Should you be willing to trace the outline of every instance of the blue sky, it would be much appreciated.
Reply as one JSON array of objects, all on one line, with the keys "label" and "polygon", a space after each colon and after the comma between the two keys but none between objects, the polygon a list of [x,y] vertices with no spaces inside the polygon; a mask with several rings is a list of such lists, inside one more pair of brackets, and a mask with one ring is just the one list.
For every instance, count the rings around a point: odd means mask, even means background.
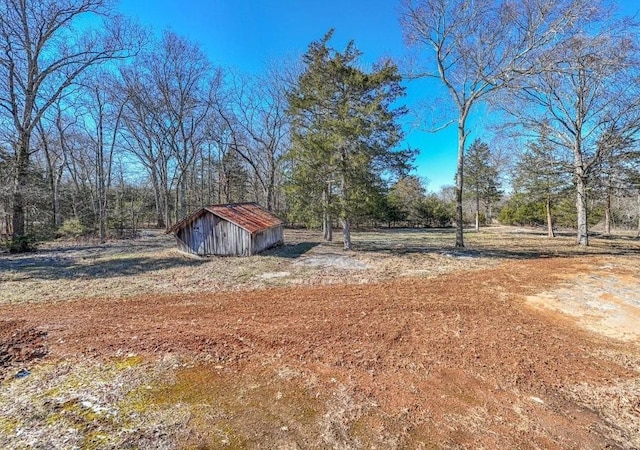
[{"label": "blue sky", "polygon": [[[406,53],[398,20],[398,1],[390,0],[131,0],[120,0],[119,10],[124,14],[138,19],[143,25],[152,26],[156,33],[169,29],[199,44],[208,56],[213,64],[258,73],[271,59],[293,58],[303,54],[309,43],[320,38],[331,28],[336,29],[331,45],[342,50],[349,40],[354,40],[358,48],[364,53],[363,60],[370,63],[388,55],[399,61]],[[406,144],[421,151],[416,161],[417,175],[429,179],[428,190],[437,191],[441,186],[452,184],[456,165],[456,131],[454,126],[433,134],[407,125]],[[437,80],[427,80],[408,84],[408,93],[405,103],[415,112],[422,103],[430,104],[442,90]],[[621,8],[628,14],[638,9],[635,0],[619,1]],[[479,113],[472,121],[472,131],[481,132],[485,121]]]}]

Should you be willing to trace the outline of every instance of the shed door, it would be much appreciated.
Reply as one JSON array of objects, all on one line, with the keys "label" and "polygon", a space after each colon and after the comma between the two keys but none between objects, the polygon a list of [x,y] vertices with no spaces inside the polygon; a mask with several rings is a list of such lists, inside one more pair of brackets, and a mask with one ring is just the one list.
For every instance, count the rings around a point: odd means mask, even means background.
[{"label": "shed door", "polygon": [[193,248],[195,252],[199,255],[205,255],[205,249],[204,234],[202,228],[203,224],[202,221],[196,221],[193,226],[192,234],[193,238]]}]

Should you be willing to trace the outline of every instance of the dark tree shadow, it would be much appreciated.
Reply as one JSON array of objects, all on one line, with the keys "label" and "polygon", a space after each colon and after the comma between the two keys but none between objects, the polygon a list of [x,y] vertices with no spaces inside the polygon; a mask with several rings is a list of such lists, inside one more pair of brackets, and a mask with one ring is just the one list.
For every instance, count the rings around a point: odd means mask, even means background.
[{"label": "dark tree shadow", "polygon": [[261,254],[266,255],[290,259],[300,258],[304,254],[308,252],[315,247],[319,245],[319,242],[299,242],[301,243],[290,244],[286,244],[267,250]]},{"label": "dark tree shadow", "polygon": [[[0,281],[8,282],[25,280],[30,278],[45,280],[96,279],[114,278],[128,276],[133,276],[166,269],[195,267],[228,257],[213,256],[200,258],[194,257],[187,257],[182,254],[164,257],[142,256],[129,257],[124,253],[119,254],[115,257],[107,257],[103,259],[97,259],[97,255],[79,257],[70,255],[70,251],[44,251],[46,252],[23,255],[19,258],[0,257]],[[263,255],[290,259],[299,257],[315,247],[319,243],[307,242],[284,245],[265,251]],[[102,247],[81,247],[85,255],[92,250],[102,250]]]},{"label": "dark tree shadow", "polygon": [[[436,254],[462,259],[473,258],[518,259],[522,260],[555,257],[568,258],[589,255],[616,256],[640,254],[640,246],[631,244],[639,242],[637,238],[626,236],[604,236],[598,233],[590,233],[591,246],[586,249],[582,249],[570,241],[574,235],[571,231],[558,233],[556,239],[563,239],[562,241],[548,240],[544,231],[527,231],[522,233],[525,237],[540,239],[540,245],[536,246],[532,241],[518,242],[520,233],[513,234],[511,242],[506,246],[503,241],[511,237],[507,235],[484,235],[481,242],[473,242],[474,231],[465,232],[466,248],[457,248],[452,244],[443,246],[443,242],[454,242],[455,233],[454,229],[387,229],[374,231],[382,238],[365,239],[355,242],[354,247],[356,251],[388,254],[396,256],[415,254]],[[408,241],[393,237],[401,234],[412,236]]]},{"label": "dark tree shadow", "polygon": [[[62,256],[63,257],[25,257],[13,260],[6,258],[0,259],[0,271],[14,271],[9,280],[13,279],[17,281],[30,278],[49,280],[117,278],[117,277],[137,275],[155,271],[176,268],[198,266],[207,262],[206,258],[201,260],[185,258],[181,256],[160,258],[145,257],[117,258],[84,263],[76,259]],[[6,277],[0,276],[0,280]]]}]

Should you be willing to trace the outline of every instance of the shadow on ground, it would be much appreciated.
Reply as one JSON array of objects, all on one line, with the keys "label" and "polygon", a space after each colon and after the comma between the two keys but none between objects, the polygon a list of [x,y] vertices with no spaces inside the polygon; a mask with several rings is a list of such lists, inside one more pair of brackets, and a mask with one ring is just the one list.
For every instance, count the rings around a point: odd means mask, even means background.
[{"label": "shadow on ground", "polygon": [[389,229],[363,233],[357,236],[354,243],[354,250],[361,252],[383,253],[398,256],[413,254],[426,254],[431,253],[460,258],[477,258],[518,259],[522,260],[553,257],[572,257],[588,255],[619,256],[640,254],[640,240],[627,236],[606,236],[591,232],[589,248],[581,248],[575,244],[575,234],[571,232],[558,232],[556,238],[547,238],[545,233],[528,230],[520,232],[500,233],[490,229],[477,233],[473,231],[465,231],[465,248],[455,248],[455,231],[451,229]]},{"label": "shadow on ground", "polygon": [[293,259],[300,257],[311,250],[315,247],[319,245],[319,242],[299,242],[301,243],[289,244],[285,244],[266,251],[267,252],[262,253],[265,255],[284,258]]},{"label": "shadow on ground", "polygon": [[34,278],[46,280],[79,279],[95,279],[137,275],[153,271],[184,267],[191,267],[200,265],[207,262],[207,259],[200,260],[177,257],[166,257],[162,258],[140,257],[122,258],[94,261],[88,264],[82,263],[74,258],[62,257],[38,257],[34,255],[34,257],[24,257],[13,260],[6,258],[0,259],[0,281],[20,281],[25,279]]}]

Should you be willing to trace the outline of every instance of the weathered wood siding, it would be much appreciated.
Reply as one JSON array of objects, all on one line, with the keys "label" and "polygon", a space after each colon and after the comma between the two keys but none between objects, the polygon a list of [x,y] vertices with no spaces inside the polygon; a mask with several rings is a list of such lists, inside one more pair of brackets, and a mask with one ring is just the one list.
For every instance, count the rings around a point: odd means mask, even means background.
[{"label": "weathered wood siding", "polygon": [[179,250],[184,252],[201,256],[214,255],[226,255],[249,256],[284,242],[282,226],[271,228],[252,235],[241,227],[220,218],[210,213],[205,213],[189,224],[185,225],[176,232],[176,236]]},{"label": "weathered wood siding", "polygon": [[253,238],[252,254],[255,254],[272,247],[284,243],[283,226],[279,226],[277,227],[271,228],[255,234]]},{"label": "weathered wood siding", "polygon": [[187,253],[196,254],[203,254],[204,249],[203,245],[204,239],[203,222],[201,217],[192,222],[192,223],[179,229],[176,234],[177,242],[179,250]]},{"label": "weathered wood siding", "polygon": [[210,213],[206,213],[177,231],[176,235],[179,249],[185,252],[202,256],[211,255],[236,255],[245,256],[251,254],[251,235],[241,228],[227,221],[221,219]]},{"label": "weathered wood siding", "polygon": [[220,219],[213,229],[212,238],[213,245],[211,247],[213,251],[209,254],[222,255],[230,255],[247,256],[251,254],[251,234],[232,223]]}]

